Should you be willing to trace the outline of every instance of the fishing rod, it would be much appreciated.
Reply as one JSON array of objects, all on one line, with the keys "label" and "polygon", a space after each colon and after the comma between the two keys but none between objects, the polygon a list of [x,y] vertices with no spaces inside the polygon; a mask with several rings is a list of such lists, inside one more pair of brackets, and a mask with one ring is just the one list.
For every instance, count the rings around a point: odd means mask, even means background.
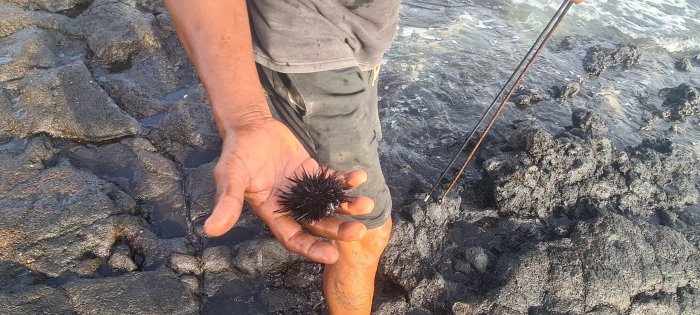
[{"label": "fishing rod", "polygon": [[[474,137],[477,131],[491,111],[496,103],[503,93],[508,85],[519,72],[520,73],[505,97],[488,123],[478,140],[461,166],[459,171],[448,187],[438,199],[438,204],[443,204],[447,195],[452,189],[473,157],[508,101],[528,71],[541,51],[550,39],[557,28],[570,8],[572,4],[582,2],[585,0],[564,0],[558,9],[508,79],[503,85],[472,130],[467,138],[463,143],[460,149],[455,153],[447,167],[443,171],[438,179],[424,198],[424,202],[427,202],[440,184],[447,173],[454,164],[461,152],[465,150],[469,143]],[[525,67],[521,70],[528,58],[530,58]]]}]

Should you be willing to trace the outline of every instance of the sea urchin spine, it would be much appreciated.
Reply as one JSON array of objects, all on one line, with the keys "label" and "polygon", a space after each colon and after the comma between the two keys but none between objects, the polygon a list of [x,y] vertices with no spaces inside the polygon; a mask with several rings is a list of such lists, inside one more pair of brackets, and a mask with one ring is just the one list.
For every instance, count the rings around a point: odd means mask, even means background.
[{"label": "sea urchin spine", "polygon": [[342,181],[337,173],[331,173],[328,168],[321,167],[317,170],[310,173],[303,169],[301,174],[286,178],[292,183],[288,191],[280,190],[279,201],[283,207],[275,212],[280,213],[288,213],[299,223],[306,224],[318,221],[332,215],[343,202],[347,202],[349,198],[344,191]]}]

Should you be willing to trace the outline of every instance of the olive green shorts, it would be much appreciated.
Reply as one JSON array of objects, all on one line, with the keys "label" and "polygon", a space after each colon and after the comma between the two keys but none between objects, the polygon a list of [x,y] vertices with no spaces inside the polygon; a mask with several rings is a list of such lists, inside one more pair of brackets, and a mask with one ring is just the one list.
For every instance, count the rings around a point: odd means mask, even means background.
[{"label": "olive green shorts", "polygon": [[322,165],[340,171],[349,171],[362,168],[368,175],[368,180],[358,188],[350,191],[349,195],[367,196],[374,200],[375,207],[372,213],[358,216],[350,216],[338,215],[342,218],[362,222],[369,229],[382,226],[390,216],[392,207],[390,194],[381,169],[378,153],[378,142],[381,138],[381,131],[379,119],[376,80],[377,71],[362,71],[357,67],[311,73],[280,73],[259,65],[258,70],[261,82],[267,92],[272,110],[276,118],[289,127],[311,155]]}]

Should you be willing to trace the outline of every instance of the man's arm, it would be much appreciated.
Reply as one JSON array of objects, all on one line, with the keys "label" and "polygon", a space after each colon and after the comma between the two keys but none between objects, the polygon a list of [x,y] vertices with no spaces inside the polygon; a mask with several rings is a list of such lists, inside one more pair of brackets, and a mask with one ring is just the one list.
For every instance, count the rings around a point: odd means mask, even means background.
[{"label": "man's arm", "polygon": [[258,119],[271,117],[258,77],[254,63],[252,41],[246,1],[202,1],[166,0],[166,4],[188,55],[194,64],[207,92],[217,126],[222,136],[225,137],[226,130]]},{"label": "man's arm", "polygon": [[[205,222],[204,229],[209,236],[221,236],[234,226],[240,215],[244,199],[268,226],[275,237],[289,250],[321,263],[334,263],[339,255],[337,247],[302,231],[301,226],[288,215],[274,212],[281,208],[277,191],[291,185],[289,179],[303,170],[315,171],[319,166],[287,127],[272,118],[258,78],[253,56],[252,42],[245,0],[213,1],[166,0],[166,4],[187,52],[194,64],[207,92],[217,126],[223,139],[222,153],[214,170],[217,192],[217,202],[212,214]],[[332,217],[304,226],[313,233],[331,240],[352,241],[361,239],[366,234],[366,227],[362,223],[345,221]],[[368,197],[357,197],[338,208],[337,213],[353,215],[370,213],[375,205]],[[352,189],[363,183],[368,175],[363,171],[359,170],[341,174],[347,188]]]}]

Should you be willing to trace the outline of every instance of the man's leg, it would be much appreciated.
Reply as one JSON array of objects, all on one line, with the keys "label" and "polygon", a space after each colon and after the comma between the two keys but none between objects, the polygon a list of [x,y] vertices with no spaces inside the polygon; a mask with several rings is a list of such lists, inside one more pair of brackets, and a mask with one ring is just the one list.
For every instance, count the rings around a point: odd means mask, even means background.
[{"label": "man's leg", "polygon": [[362,241],[352,242],[336,242],[340,253],[337,263],[330,265],[326,265],[324,269],[323,290],[331,314],[369,314],[371,310],[375,276],[380,257],[389,239],[391,228],[391,219],[388,219],[385,224],[377,228],[368,230],[366,237]]},{"label": "man's leg", "polygon": [[282,74],[262,68],[265,77],[262,81],[268,91],[272,105],[278,116],[295,134],[319,163],[337,170],[348,171],[361,168],[368,173],[368,181],[350,194],[371,197],[375,203],[375,210],[367,215],[342,218],[361,221],[368,229],[365,239],[355,242],[336,242],[340,255],[336,264],[326,266],[324,270],[324,292],[331,314],[369,314],[372,300],[374,279],[379,259],[388,241],[391,229],[391,198],[381,170],[377,149],[381,134],[377,105],[377,90],[373,83],[375,74],[355,68],[344,69],[305,74]]}]

